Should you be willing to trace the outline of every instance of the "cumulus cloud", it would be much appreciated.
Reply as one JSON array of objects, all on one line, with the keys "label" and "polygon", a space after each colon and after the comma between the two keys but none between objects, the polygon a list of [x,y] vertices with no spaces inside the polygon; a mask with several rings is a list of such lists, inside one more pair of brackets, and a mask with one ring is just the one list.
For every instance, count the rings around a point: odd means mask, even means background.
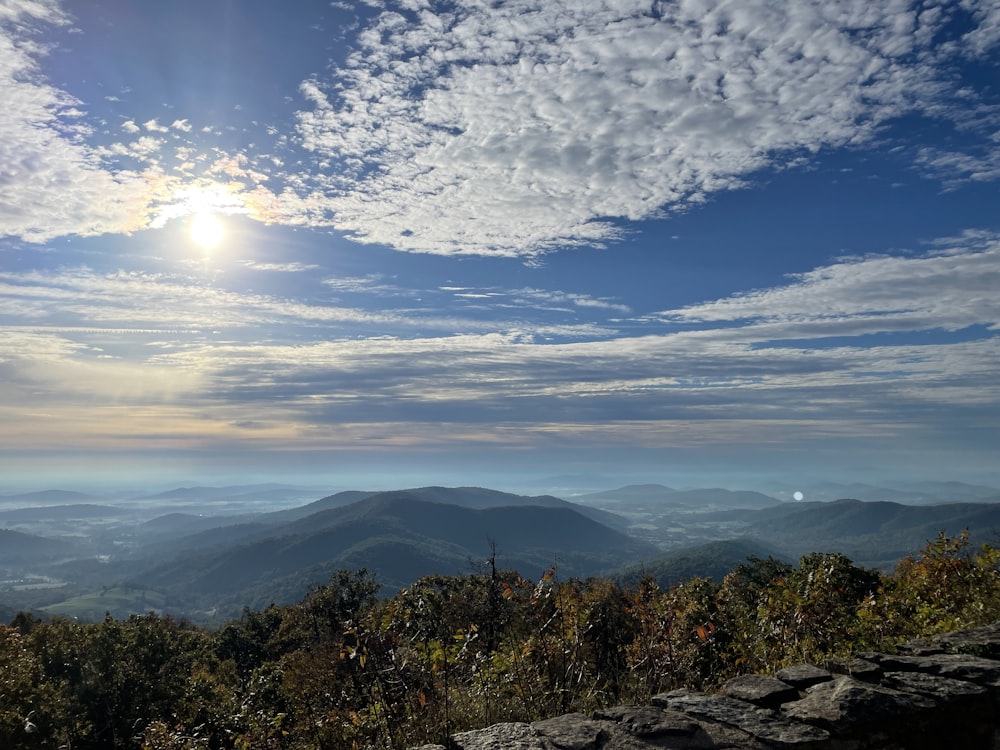
[{"label": "cumulus cloud", "polygon": [[262,221],[338,228],[356,240],[417,252],[532,256],[562,246],[603,245],[622,236],[624,223],[683,209],[752,180],[758,171],[804,163],[821,149],[869,145],[900,115],[923,115],[964,127],[971,148],[943,153],[921,143],[906,143],[919,167],[952,181],[997,179],[1000,143],[980,135],[998,119],[974,87],[955,79],[956,60],[985,56],[1000,42],[1000,13],[995,0],[916,4],[910,0],[804,0],[790,4],[774,0],[645,2],[634,0],[520,0],[500,4],[477,0],[468,3],[372,2],[349,55],[331,74],[306,79],[298,92],[310,106],[297,113],[294,134],[268,124],[275,149],[254,142],[238,153],[204,147],[205,163],[187,157],[172,164],[164,154],[169,142],[222,137],[222,130],[203,127],[186,118],[124,117],[119,129],[134,140],[100,144],[80,121],[86,106],[42,78],[39,63],[45,52],[24,29],[67,23],[56,2],[7,4],[0,19],[0,84],[0,163],[7,178],[0,190],[0,234],[38,241],[62,235],[126,232],[147,226],[158,202],[169,202],[165,174],[188,180],[203,165],[202,177],[238,183],[241,212]]},{"label": "cumulus cloud", "polygon": [[[741,186],[755,170],[786,166],[825,148],[867,144],[891,118],[915,112],[947,118],[950,82],[940,62],[946,54],[967,54],[959,40],[943,41],[957,9],[897,0],[874,4],[861,0],[726,3],[683,0],[678,2],[518,0],[506,3],[390,3],[359,36],[359,47],[332,80],[308,79],[300,90],[313,106],[298,116],[301,144],[319,156],[326,171],[287,199],[285,209],[305,222],[332,223],[358,240],[419,252],[528,255],[556,247],[603,243],[620,235],[617,219],[638,220],[701,201],[716,192]],[[974,49],[991,49],[997,42],[995,4],[963,3],[973,26],[963,40]]]}]

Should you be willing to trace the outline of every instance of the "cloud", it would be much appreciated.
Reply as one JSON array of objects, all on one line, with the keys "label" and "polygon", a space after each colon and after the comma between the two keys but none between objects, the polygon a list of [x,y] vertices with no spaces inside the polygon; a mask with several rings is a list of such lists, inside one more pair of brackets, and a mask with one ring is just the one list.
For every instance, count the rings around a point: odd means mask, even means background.
[{"label": "cloud", "polygon": [[6,331],[0,333],[0,372],[7,387],[0,406],[11,407],[73,409],[81,403],[124,404],[163,403],[198,390],[201,381],[197,372],[130,361],[120,361],[101,355],[99,351],[85,344],[72,341],[63,336],[47,333]]},{"label": "cloud", "polygon": [[[603,244],[620,236],[619,220],[641,220],[702,201],[716,192],[740,187],[757,170],[793,165],[822,149],[868,144],[892,118],[913,113],[955,119],[945,55],[967,54],[947,33],[955,14],[933,7],[921,11],[903,0],[874,4],[864,0],[720,3],[685,0],[676,3],[519,1],[503,3],[388,5],[358,37],[359,47],[331,80],[307,79],[300,90],[313,107],[298,114],[301,144],[320,158],[323,171],[284,196],[288,220],[333,224],[356,239],[418,252],[528,255],[563,246]],[[963,4],[974,25],[962,40],[983,51],[997,44],[996,8],[968,1]]]},{"label": "cloud", "polygon": [[[636,424],[635,440],[676,441],[673,430],[688,429],[700,444],[724,444],[745,438],[779,442],[791,431],[800,439],[852,439],[974,434],[999,419],[1000,387],[994,374],[1000,366],[1000,305],[995,299],[1000,267],[1000,237],[974,232],[939,242],[933,250],[907,256],[850,258],[791,277],[786,285],[673,310],[639,321],[634,336],[594,327],[581,341],[546,341],[537,322],[496,332],[442,336],[425,333],[410,337],[384,336],[291,344],[276,342],[216,346],[194,345],[157,354],[158,364],[200,372],[212,389],[259,413],[273,403],[318,430],[329,424],[409,423],[412,435],[429,423],[490,424],[523,436],[535,430],[574,435],[574,430],[628,443],[613,425]],[[525,300],[544,301],[551,293],[522,289]],[[962,329],[976,329],[968,338],[948,335]],[[468,293],[470,289],[454,287],[442,293]],[[553,293],[563,303],[569,295]]]},{"label": "cloud", "polygon": [[169,132],[169,127],[161,125],[158,123],[157,119],[153,118],[143,123],[143,128],[150,132],[163,133]]},{"label": "cloud", "polygon": [[48,47],[36,41],[47,31],[70,23],[55,1],[7,3],[0,12],[0,173],[0,237],[17,237],[37,244],[66,235],[128,234],[156,224],[157,220],[174,209],[178,194],[225,179],[224,189],[235,195],[226,205],[227,210],[267,221],[266,212],[276,198],[259,184],[270,177],[255,169],[253,159],[245,154],[228,154],[220,149],[204,148],[210,156],[201,175],[194,178],[190,170],[204,159],[189,160],[191,146],[176,150],[173,160],[165,154],[167,143],[195,130],[188,119],[179,117],[166,126],[153,117],[138,125],[135,118],[124,119],[119,129],[135,139],[127,142],[106,142],[90,123],[79,99],[47,82],[41,71]]},{"label": "cloud", "polygon": [[935,330],[956,331],[973,326],[984,326],[994,331],[1000,330],[1000,302],[993,290],[1000,288],[1000,237],[991,233],[969,233],[965,236],[942,241],[936,251],[916,256],[873,256],[848,259],[793,276],[790,284],[660,313],[661,320],[694,324],[742,324],[746,328],[736,334],[765,339],[805,339]]},{"label": "cloud", "polygon": [[[369,308],[320,306],[307,291],[293,298],[221,288],[204,276],[120,272],[101,274],[85,269],[0,274],[0,307],[8,324],[0,342],[0,377],[10,386],[0,398],[0,412],[14,424],[50,407],[65,417],[65,435],[119,435],[140,430],[163,441],[277,440],[286,446],[351,445],[351,440],[391,433],[394,444],[419,444],[426,435],[453,424],[434,444],[526,446],[546,441],[619,445],[726,445],[746,439],[760,445],[809,440],[882,440],[951,435],[966,441],[1000,420],[1000,354],[998,286],[1000,235],[970,231],[909,255],[848,258],[790,277],[785,284],[628,321],[628,336],[592,322],[565,323],[609,310],[587,304],[599,298],[534,288],[508,290],[451,285],[425,291],[390,285],[378,275],[333,279],[324,287],[338,293],[366,295]],[[428,297],[472,293],[498,293],[516,312],[509,321],[440,315],[428,304],[402,309],[370,307],[372,300],[419,295]],[[111,427],[126,404],[140,415],[127,426]]]},{"label": "cloud", "polygon": [[31,29],[39,25],[67,23],[55,3],[5,3],[0,19],[0,149],[0,236],[17,236],[33,242],[69,234],[89,235],[110,232],[129,232],[143,226],[148,187],[140,175],[125,171],[114,174],[104,171],[95,155],[82,143],[77,100],[43,81],[37,61],[45,52],[32,41]]},{"label": "cloud", "polygon": [[317,269],[321,267],[314,264],[306,264],[298,262],[278,263],[267,263],[250,260],[243,261],[244,266],[253,270],[289,273],[298,273]]},{"label": "cloud", "polygon": [[[372,2],[348,57],[327,75],[306,79],[299,89],[309,106],[296,114],[294,133],[268,123],[273,149],[255,142],[234,153],[208,145],[225,137],[224,128],[205,128],[180,115],[162,125],[156,118],[128,116],[119,128],[135,140],[110,144],[88,128],[82,102],[43,79],[39,63],[45,54],[31,30],[67,24],[56,2],[7,4],[0,19],[0,166],[7,177],[0,189],[0,234],[38,242],[62,235],[136,231],[155,221],[175,190],[191,179],[228,180],[244,214],[261,221],[337,228],[356,240],[417,252],[530,257],[561,247],[607,244],[624,236],[626,224],[686,208],[753,181],[759,172],[803,164],[823,149],[889,144],[909,149],[918,168],[949,182],[997,180],[1000,145],[995,139],[998,117],[983,91],[954,72],[962,60],[982,58],[1000,43],[1000,14],[994,1],[915,5],[907,0],[781,3],[775,0],[646,2],[635,0],[525,0],[455,3]],[[923,143],[893,142],[887,128],[901,115],[925,116],[962,130],[966,147],[940,152]],[[163,153],[179,141],[186,146],[173,160]]]}]

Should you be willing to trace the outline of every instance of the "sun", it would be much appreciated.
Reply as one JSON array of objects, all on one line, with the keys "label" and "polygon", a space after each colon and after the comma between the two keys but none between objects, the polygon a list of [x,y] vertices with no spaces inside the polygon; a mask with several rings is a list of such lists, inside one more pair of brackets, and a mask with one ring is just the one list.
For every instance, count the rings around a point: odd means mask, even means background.
[{"label": "sun", "polygon": [[193,215],[190,220],[189,229],[190,236],[193,242],[204,250],[209,251],[218,246],[225,236],[226,231],[224,223],[216,214],[209,212],[202,212]]}]

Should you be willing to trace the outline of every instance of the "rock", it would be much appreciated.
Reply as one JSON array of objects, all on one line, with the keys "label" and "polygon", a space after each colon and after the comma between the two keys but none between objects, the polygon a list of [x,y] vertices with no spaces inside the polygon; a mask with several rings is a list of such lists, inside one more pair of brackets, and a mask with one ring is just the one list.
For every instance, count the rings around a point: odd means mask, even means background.
[{"label": "rock", "polygon": [[551,750],[529,724],[510,722],[497,724],[485,729],[470,731],[457,734],[452,737],[454,745],[461,750]]},{"label": "rock", "polygon": [[558,750],[598,750],[607,739],[607,733],[602,730],[599,724],[578,713],[573,713],[532,723],[532,728],[551,742]]},{"label": "rock", "polygon": [[[777,671],[776,676],[748,675],[729,680],[716,695],[680,689],[653,697],[651,706],[621,706],[595,711],[591,718],[578,713],[530,723],[509,723],[455,735],[447,750],[771,750],[786,748],[817,750],[928,750],[949,747],[990,750],[1000,747],[1000,727],[995,708],[1000,695],[1000,659],[988,658],[1000,655],[1000,624],[903,644],[900,655],[870,653],[847,659],[830,659],[827,671],[808,664]],[[446,750],[443,745],[427,745],[414,750]]]},{"label": "rock", "polygon": [[871,654],[864,654],[863,658],[878,664],[886,670],[901,671],[917,671],[965,680],[992,687],[1000,687],[1000,662],[980,657],[957,654],[941,654],[918,656]]},{"label": "rock", "polygon": [[[781,679],[764,675],[743,675],[731,679],[722,685],[720,692],[729,697],[745,701],[768,708],[776,708],[785,702],[798,698],[798,691],[791,685]],[[831,677],[826,673],[826,680]]]},{"label": "rock", "polygon": [[793,686],[799,690],[803,690],[821,682],[827,681],[832,679],[832,674],[828,671],[809,664],[803,664],[782,669],[777,672],[776,677],[781,680]]},{"label": "rock", "polygon": [[803,699],[786,704],[782,710],[785,716],[824,727],[836,733],[867,726],[934,708],[936,702],[923,696],[903,692],[863,682],[847,676],[838,676],[834,680],[818,684],[808,689]]},{"label": "rock", "polygon": [[828,669],[833,673],[846,675],[868,682],[876,682],[880,680],[884,670],[876,664],[861,658],[854,658],[846,659],[834,658],[827,662]]},{"label": "rock", "polygon": [[968,682],[940,676],[918,672],[887,672],[884,676],[882,684],[893,689],[921,694],[931,698],[942,704],[949,704],[986,695],[987,691],[984,687]]},{"label": "rock", "polygon": [[652,697],[652,702],[656,705],[681,711],[690,716],[735,728],[771,747],[824,747],[830,735],[825,729],[805,724],[790,722],[778,717],[774,711],[757,707],[752,704],[726,696],[712,695],[683,690],[678,690]]},{"label": "rock", "polygon": [[657,747],[676,748],[714,748],[715,744],[699,723],[682,713],[652,706],[621,706],[594,712],[595,719],[613,722],[622,731],[637,738],[651,740]]},{"label": "rock", "polygon": [[987,625],[913,641],[900,647],[900,651],[912,655],[926,655],[942,653],[962,653],[992,659],[1000,659],[1000,623]]}]

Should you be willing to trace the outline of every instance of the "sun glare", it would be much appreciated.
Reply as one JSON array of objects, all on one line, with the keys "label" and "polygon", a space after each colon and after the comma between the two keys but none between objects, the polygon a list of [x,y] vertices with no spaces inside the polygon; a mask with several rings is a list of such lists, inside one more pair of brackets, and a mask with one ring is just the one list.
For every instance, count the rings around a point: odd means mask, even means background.
[{"label": "sun glare", "polygon": [[190,221],[190,236],[194,243],[206,251],[214,249],[223,240],[225,233],[225,226],[219,217],[213,213],[204,212],[193,215]]}]

